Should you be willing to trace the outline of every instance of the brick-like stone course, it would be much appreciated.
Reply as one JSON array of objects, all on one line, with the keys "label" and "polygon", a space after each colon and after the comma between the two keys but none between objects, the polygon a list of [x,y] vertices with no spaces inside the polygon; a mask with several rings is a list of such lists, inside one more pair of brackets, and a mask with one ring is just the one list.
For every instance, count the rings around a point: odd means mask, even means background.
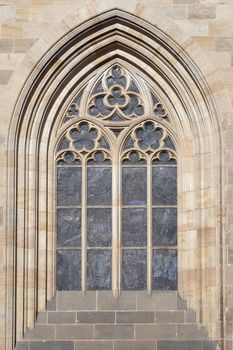
[{"label": "brick-like stone course", "polygon": [[103,312],[96,311],[93,311],[89,312],[77,312],[77,323],[96,323],[94,324],[103,323],[115,323],[115,312],[107,312],[109,311]]},{"label": "brick-like stone course", "polygon": [[76,323],[76,313],[74,312],[49,312],[48,315],[48,323],[51,324],[69,324]]},{"label": "brick-like stone course", "polygon": [[134,339],[134,327],[131,325],[96,325],[95,328],[95,333],[94,338],[97,339],[112,339],[110,340],[119,339]]}]

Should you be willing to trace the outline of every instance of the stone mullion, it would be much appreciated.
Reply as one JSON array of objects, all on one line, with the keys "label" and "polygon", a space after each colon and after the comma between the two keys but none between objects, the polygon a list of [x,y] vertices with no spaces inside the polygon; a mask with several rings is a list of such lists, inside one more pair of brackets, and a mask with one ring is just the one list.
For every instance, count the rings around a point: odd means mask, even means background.
[{"label": "stone mullion", "polygon": [[82,193],[81,201],[82,205],[81,214],[81,264],[81,286],[83,294],[87,293],[86,292],[87,270],[87,164],[86,159],[85,157],[82,163]]},{"label": "stone mullion", "polygon": [[121,212],[120,203],[121,203],[120,192],[121,194],[120,188],[121,184],[120,183],[120,175],[121,169],[116,154],[115,155],[115,160],[113,157],[112,174],[112,290],[114,298],[118,298],[120,293],[121,269]]},{"label": "stone mullion", "polygon": [[152,252],[153,254],[152,247],[153,246],[152,239],[152,170],[151,159],[147,159],[147,289],[148,293],[152,293]]}]

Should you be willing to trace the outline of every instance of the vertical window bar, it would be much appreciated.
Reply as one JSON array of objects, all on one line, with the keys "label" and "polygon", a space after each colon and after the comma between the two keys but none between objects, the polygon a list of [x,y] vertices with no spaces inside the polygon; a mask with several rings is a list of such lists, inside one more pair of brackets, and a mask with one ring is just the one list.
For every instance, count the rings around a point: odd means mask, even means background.
[{"label": "vertical window bar", "polygon": [[147,161],[147,290],[150,295],[152,292],[152,260],[153,256],[152,245],[153,247],[152,238],[152,168],[151,159],[150,157]]},{"label": "vertical window bar", "polygon": [[119,192],[120,194],[119,185],[119,164],[115,158],[115,163],[112,164],[112,288],[113,296],[116,300],[119,296],[120,284],[119,272],[120,268],[119,249],[121,245],[120,240],[120,205]]},{"label": "vertical window bar", "polygon": [[81,236],[82,253],[81,268],[81,281],[82,291],[84,295],[86,293],[87,267],[87,218],[87,170],[86,157],[83,161],[82,168],[82,207]]}]

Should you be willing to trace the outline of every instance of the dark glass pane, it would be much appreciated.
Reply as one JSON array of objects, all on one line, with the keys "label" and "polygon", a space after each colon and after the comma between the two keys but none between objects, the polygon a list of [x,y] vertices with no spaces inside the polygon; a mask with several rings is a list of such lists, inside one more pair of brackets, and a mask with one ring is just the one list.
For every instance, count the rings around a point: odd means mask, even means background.
[{"label": "dark glass pane", "polygon": [[154,250],[153,253],[153,289],[158,290],[176,290],[177,288],[177,251],[175,250],[167,250],[163,249],[165,250]]},{"label": "dark glass pane", "polygon": [[157,166],[153,168],[152,173],[153,171],[152,183],[153,205],[176,205],[177,203],[177,171],[176,167],[165,167],[167,166],[161,167]]},{"label": "dark glass pane", "polygon": [[173,156],[170,152],[164,151],[160,151],[156,158],[153,161],[153,165],[176,165],[176,160],[174,158],[174,154]]},{"label": "dark glass pane", "polygon": [[126,209],[122,209],[122,240],[123,246],[146,246],[147,242],[147,211],[146,209],[132,208],[124,208]]},{"label": "dark glass pane", "polygon": [[109,209],[103,208],[90,208],[88,209],[87,210],[87,238],[88,246],[94,246],[98,247],[107,246],[111,246],[112,226],[112,211],[109,207]]},{"label": "dark glass pane", "polygon": [[88,168],[87,173],[87,204],[90,205],[111,205],[112,197],[112,173],[111,168]]},{"label": "dark glass pane", "polygon": [[157,129],[153,122],[146,122],[143,127],[139,127],[136,131],[136,135],[138,140],[139,140],[139,146],[144,150],[148,149],[149,148],[156,149],[159,147],[159,143],[163,135],[163,133],[162,129],[158,128]]},{"label": "dark glass pane", "polygon": [[177,239],[177,209],[175,208],[155,208],[157,209],[153,209],[153,245],[163,246],[164,245],[176,245]]},{"label": "dark glass pane", "polygon": [[128,154],[128,159],[124,159],[123,162],[124,165],[139,165],[143,164],[146,165],[146,160],[141,158],[139,153],[133,151]]},{"label": "dark glass pane", "polygon": [[122,170],[122,191],[123,205],[142,205],[146,204],[147,200],[147,169],[145,168],[132,167],[128,168],[123,167]]},{"label": "dark glass pane", "polygon": [[88,161],[88,165],[96,165],[94,166],[103,165],[111,165],[111,160],[107,159],[104,154],[103,152],[96,152],[93,157],[93,158]]},{"label": "dark glass pane", "polygon": [[60,206],[70,206],[81,205],[81,168],[69,167],[58,167],[57,170],[57,205]]},{"label": "dark glass pane", "polygon": [[111,289],[111,250],[89,250],[87,256],[87,289],[90,290],[106,290]]},{"label": "dark glass pane", "polygon": [[146,250],[138,250],[128,249],[122,251],[122,284],[124,290],[146,290],[146,282],[147,260],[147,254]]},{"label": "dark glass pane", "polygon": [[81,288],[81,251],[57,251],[57,290],[80,290]]},{"label": "dark glass pane", "polygon": [[81,245],[81,209],[58,209],[57,212],[57,246],[60,247],[80,247]]}]

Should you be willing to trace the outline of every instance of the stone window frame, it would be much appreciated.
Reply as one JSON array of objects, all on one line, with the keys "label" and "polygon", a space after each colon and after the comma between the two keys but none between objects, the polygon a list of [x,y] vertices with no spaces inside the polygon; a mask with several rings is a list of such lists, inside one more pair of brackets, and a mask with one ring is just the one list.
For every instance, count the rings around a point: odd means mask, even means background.
[{"label": "stone window frame", "polygon": [[[58,134],[56,161],[65,163],[64,159],[70,153],[75,161],[79,161],[82,169],[82,182],[81,191],[84,195],[81,202],[81,253],[81,290],[85,295],[87,282],[87,200],[87,169],[88,161],[94,158],[95,152],[101,152],[105,158],[111,160],[112,176],[112,291],[115,298],[119,298],[122,288],[122,250],[123,252],[121,227],[122,219],[122,197],[121,193],[123,161],[129,158],[130,152],[136,152],[140,159],[144,159],[147,172],[147,202],[146,206],[147,214],[147,271],[146,275],[147,283],[147,292],[151,294],[154,289],[152,285],[153,263],[153,253],[156,248],[153,244],[153,231],[152,227],[153,216],[152,211],[154,207],[152,200],[152,170],[155,165],[151,164],[156,160],[160,162],[160,156],[163,152],[167,153],[169,160],[173,164],[165,164],[161,166],[177,167],[178,159],[172,127],[172,121],[164,104],[155,91],[151,89],[143,78],[130,66],[115,62],[109,64],[103,68],[78,91],[66,108],[60,124],[62,132]],[[143,109],[142,115],[125,115],[121,110],[120,105],[116,103],[111,112],[111,105],[106,102],[113,89],[119,86],[116,82],[110,89],[107,85],[108,79],[113,77],[113,71],[118,67],[126,81],[126,87],[123,91],[125,99],[129,98],[127,88],[134,83],[133,88],[137,95],[136,97]],[[80,132],[80,125],[88,124],[89,131],[95,130],[99,137],[93,142],[93,146],[90,150],[84,145],[78,150],[71,136],[71,131],[75,129]],[[143,130],[148,123],[154,126],[155,132],[162,131],[162,137],[155,148],[148,146],[144,151],[136,134],[139,129]],[[89,107],[95,104],[95,99],[99,94],[104,96],[105,104],[110,110],[110,117],[103,115],[98,111],[98,115],[91,115]],[[111,117],[115,111],[119,113],[121,120],[111,121]],[[100,85],[104,87],[104,92],[95,92],[96,87],[100,90]],[[126,144],[130,138],[133,144],[127,148]],[[170,246],[161,246],[156,249],[169,249]],[[177,252],[177,242],[175,247],[170,247]],[[105,139],[105,147],[100,146]],[[173,207],[178,208],[178,203]],[[130,90],[129,95],[133,93]]]}]

